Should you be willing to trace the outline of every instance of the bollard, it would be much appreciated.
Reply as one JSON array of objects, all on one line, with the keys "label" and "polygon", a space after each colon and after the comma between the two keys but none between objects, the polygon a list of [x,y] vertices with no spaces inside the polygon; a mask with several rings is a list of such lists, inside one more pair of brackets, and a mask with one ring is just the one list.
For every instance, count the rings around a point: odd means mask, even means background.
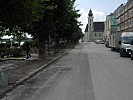
[{"label": "bollard", "polygon": [[8,86],[8,77],[1,68],[0,71],[0,87],[3,87]]}]

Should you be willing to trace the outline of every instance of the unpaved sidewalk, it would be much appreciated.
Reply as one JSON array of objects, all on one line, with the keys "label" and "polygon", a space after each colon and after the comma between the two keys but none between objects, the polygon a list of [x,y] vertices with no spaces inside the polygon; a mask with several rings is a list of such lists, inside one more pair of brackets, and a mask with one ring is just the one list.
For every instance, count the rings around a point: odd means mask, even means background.
[{"label": "unpaved sidewalk", "polygon": [[47,55],[46,59],[44,60],[39,60],[38,58],[38,54],[32,54],[32,58],[31,58],[27,60],[22,60],[24,59],[20,60],[21,59],[17,60],[8,60],[0,62],[0,69],[3,69],[1,70],[5,73],[4,74],[8,76],[8,86],[0,87],[0,98],[3,93],[4,92],[8,90],[9,88],[15,84],[16,84],[16,82],[30,74],[34,71],[38,69],[44,65],[51,61],[58,56],[64,53],[67,50],[62,50],[64,51],[60,51],[57,55],[56,53],[56,56],[53,54],[50,56]]}]

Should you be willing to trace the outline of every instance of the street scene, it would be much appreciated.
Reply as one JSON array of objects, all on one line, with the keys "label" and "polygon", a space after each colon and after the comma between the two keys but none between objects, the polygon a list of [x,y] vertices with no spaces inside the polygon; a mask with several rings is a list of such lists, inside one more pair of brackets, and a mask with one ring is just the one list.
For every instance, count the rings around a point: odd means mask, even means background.
[{"label": "street scene", "polygon": [[113,52],[102,44],[90,43],[80,43],[82,44],[78,44],[75,48],[71,50],[59,60],[51,65],[46,69],[42,71],[34,77],[28,81],[21,85],[11,92],[6,95],[7,96],[1,100],[132,100],[133,96],[132,94],[133,92],[133,86],[132,88],[133,80],[133,61],[131,61],[128,57],[122,58],[120,57],[118,52]]},{"label": "street scene", "polygon": [[103,0],[102,2],[98,0],[0,0],[0,100],[133,100],[133,0]]}]

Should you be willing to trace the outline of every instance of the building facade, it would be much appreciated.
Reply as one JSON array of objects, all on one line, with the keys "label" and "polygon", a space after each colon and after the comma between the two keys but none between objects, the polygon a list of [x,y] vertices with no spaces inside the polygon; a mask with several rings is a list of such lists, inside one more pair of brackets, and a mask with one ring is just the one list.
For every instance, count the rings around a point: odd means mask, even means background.
[{"label": "building facade", "polygon": [[104,30],[104,22],[94,22],[93,19],[94,18],[93,15],[92,10],[90,10],[88,16],[88,24],[86,26],[84,38],[84,41],[89,42],[94,42],[98,40],[103,40]]},{"label": "building facade", "polygon": [[117,31],[124,32],[133,32],[133,0],[127,0],[129,1],[125,4],[121,4],[123,5],[119,7],[122,9],[118,10],[120,11],[116,13],[116,12],[115,10],[116,16],[116,17],[118,20],[118,24],[119,30]]},{"label": "building facade", "polygon": [[106,16],[106,25],[105,23],[106,29],[105,34],[106,32],[105,37],[105,41],[110,43],[108,44],[111,44],[111,39],[114,39],[114,35],[117,34],[117,21],[115,15],[114,17],[114,13],[110,13],[112,14]]},{"label": "building facade", "polygon": [[121,4],[114,12],[109,15],[106,16],[106,34],[105,36],[106,40],[105,38],[106,42],[110,43],[109,44],[109,47],[114,48],[112,47],[117,47],[118,41],[119,39],[120,41],[120,36],[122,32],[133,32],[133,0],[128,0],[128,2],[124,4]]}]

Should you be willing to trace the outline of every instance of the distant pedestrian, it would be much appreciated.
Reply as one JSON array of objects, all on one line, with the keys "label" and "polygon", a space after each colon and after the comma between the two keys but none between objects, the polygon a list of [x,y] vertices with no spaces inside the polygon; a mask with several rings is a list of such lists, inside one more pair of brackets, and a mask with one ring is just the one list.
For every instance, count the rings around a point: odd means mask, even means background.
[{"label": "distant pedestrian", "polygon": [[29,59],[27,58],[31,57],[30,52],[29,54],[30,48],[30,46],[28,40],[26,43],[26,58]]}]

